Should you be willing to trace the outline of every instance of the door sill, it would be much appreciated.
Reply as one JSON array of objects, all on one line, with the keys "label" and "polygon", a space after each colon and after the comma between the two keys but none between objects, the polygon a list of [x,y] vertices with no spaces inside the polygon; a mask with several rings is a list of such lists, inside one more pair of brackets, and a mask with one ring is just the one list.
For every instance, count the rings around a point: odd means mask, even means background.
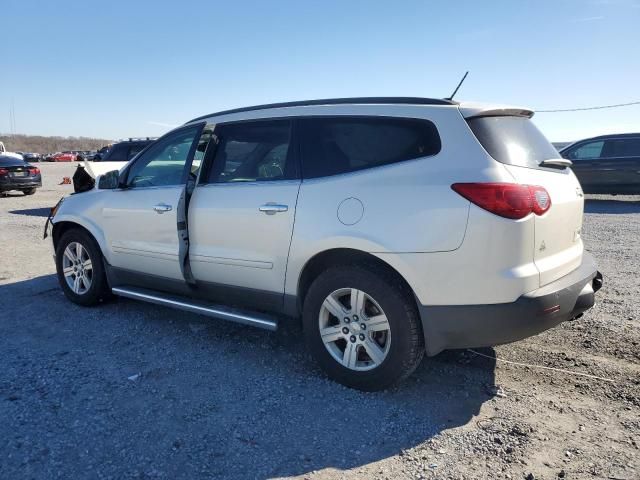
[{"label": "door sill", "polygon": [[124,297],[203,315],[214,318],[245,324],[272,331],[277,330],[277,322],[276,317],[267,314],[201,302],[190,298],[158,292],[141,288],[126,286],[120,286],[112,288],[113,294]]}]

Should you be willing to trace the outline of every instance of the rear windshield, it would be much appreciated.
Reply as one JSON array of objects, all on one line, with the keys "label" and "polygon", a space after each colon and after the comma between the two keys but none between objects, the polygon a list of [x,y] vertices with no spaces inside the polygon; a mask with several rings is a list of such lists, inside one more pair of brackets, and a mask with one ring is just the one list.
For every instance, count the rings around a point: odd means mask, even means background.
[{"label": "rear windshield", "polygon": [[0,167],[18,166],[22,166],[26,163],[23,160],[15,157],[7,156],[0,155]]},{"label": "rear windshield", "polygon": [[540,163],[544,160],[560,158],[560,154],[528,118],[515,116],[488,116],[468,119],[468,124],[476,137],[488,153],[497,161],[507,164],[532,168],[538,168]]}]

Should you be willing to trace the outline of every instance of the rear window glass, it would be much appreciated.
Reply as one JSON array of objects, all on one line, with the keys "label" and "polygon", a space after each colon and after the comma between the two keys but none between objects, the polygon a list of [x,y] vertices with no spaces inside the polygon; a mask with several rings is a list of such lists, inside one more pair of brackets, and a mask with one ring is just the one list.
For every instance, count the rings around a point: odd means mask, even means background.
[{"label": "rear window glass", "polygon": [[126,144],[120,144],[114,146],[108,153],[104,158],[105,161],[128,161],[127,155],[128,153]]},{"label": "rear window glass", "polygon": [[303,178],[315,178],[345,173],[437,154],[441,148],[440,137],[434,124],[428,120],[400,118],[350,117],[320,117],[300,120]]},{"label": "rear window glass", "polygon": [[567,151],[563,151],[563,156],[571,160],[586,160],[598,158],[602,157],[602,152],[604,144],[604,140],[599,140],[601,141],[590,142],[571,149]]},{"label": "rear window glass", "polygon": [[15,157],[5,156],[0,155],[0,167],[15,166],[19,166],[24,165],[24,161],[21,159]]},{"label": "rear window glass", "polygon": [[507,164],[532,168],[538,168],[540,163],[544,160],[560,158],[559,154],[553,146],[528,118],[513,116],[489,116],[469,119],[468,124],[476,137],[488,153],[497,161]]},{"label": "rear window glass", "polygon": [[287,120],[260,120],[218,125],[214,131],[219,140],[209,177],[209,182],[216,183],[269,181],[292,179],[296,176],[294,159],[289,154],[289,149],[291,133],[291,122]]},{"label": "rear window glass", "polygon": [[628,138],[624,139],[619,139],[607,140],[603,157],[629,157],[640,156],[640,138]]},{"label": "rear window glass", "polygon": [[129,160],[142,151],[146,146],[146,144],[132,144],[131,146],[130,144],[127,160]]}]

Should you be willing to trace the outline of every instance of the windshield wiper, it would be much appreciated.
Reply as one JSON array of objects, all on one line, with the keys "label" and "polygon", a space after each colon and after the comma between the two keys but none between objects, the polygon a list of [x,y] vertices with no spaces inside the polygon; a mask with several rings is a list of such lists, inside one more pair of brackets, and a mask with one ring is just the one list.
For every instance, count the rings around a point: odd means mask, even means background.
[{"label": "windshield wiper", "polygon": [[566,168],[572,166],[572,162],[570,160],[566,159],[547,159],[539,163],[539,166],[546,167],[557,167]]}]

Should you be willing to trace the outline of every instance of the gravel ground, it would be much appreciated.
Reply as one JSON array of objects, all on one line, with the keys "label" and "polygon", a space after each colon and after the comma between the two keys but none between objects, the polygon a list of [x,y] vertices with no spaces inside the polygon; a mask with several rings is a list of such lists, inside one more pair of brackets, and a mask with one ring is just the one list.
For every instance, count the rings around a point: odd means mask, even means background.
[{"label": "gravel ground", "polygon": [[61,478],[257,478],[290,477],[333,479],[343,478],[536,479],[573,478],[640,479],[640,331],[639,327],[640,203],[639,197],[590,197],[586,204],[584,240],[598,261],[606,282],[595,307],[580,319],[519,343],[479,351],[501,359],[572,370],[613,380],[608,381],[498,362],[468,351],[452,351],[424,361],[415,374],[398,389],[374,394],[358,393],[324,379],[304,350],[300,326],[289,324],[272,333],[122,299],[88,310],[66,301],[56,283],[49,244],[41,239],[48,208],[72,187],[57,184],[74,170],[71,164],[42,164],[44,187],[30,198],[18,193],[0,199],[0,405],[0,478],[56,479]]}]

